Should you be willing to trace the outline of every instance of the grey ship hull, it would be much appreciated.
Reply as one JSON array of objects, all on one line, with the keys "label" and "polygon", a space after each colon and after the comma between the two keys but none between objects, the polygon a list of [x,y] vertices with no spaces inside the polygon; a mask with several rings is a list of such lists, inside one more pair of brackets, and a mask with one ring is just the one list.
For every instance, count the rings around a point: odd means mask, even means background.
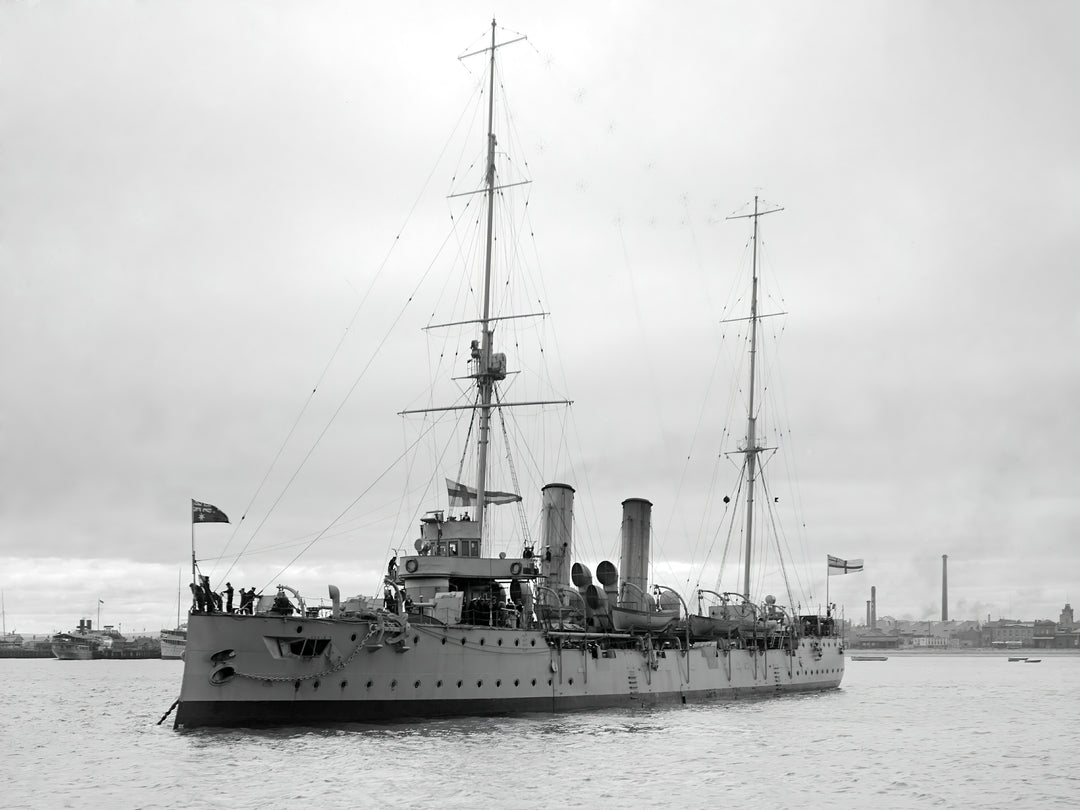
[{"label": "grey ship hull", "polygon": [[591,635],[477,626],[411,625],[403,636],[379,632],[373,620],[287,618],[260,616],[191,615],[183,679],[176,717],[177,727],[303,725],[343,722],[375,722],[452,716],[566,712],[609,707],[631,707],[700,702],[837,688],[844,674],[844,657],[840,638],[802,637],[789,649],[725,649],[724,642],[707,642],[682,650],[677,639],[668,637],[663,648],[657,636]]}]

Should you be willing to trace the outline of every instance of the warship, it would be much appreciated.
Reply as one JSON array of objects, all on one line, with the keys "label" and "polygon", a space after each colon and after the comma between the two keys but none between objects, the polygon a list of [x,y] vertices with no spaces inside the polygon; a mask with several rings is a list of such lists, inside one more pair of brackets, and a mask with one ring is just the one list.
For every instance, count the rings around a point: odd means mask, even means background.
[{"label": "warship", "polygon": [[[476,458],[474,485],[447,478],[447,502],[420,517],[412,553],[392,560],[377,597],[342,597],[337,586],[329,584],[326,599],[307,598],[283,584],[242,612],[192,609],[187,618],[187,640],[175,728],[277,726],[398,720],[681,704],[834,689],[841,684],[845,665],[843,641],[832,616],[781,606],[772,595],[752,595],[750,570],[753,510],[762,447],[756,436],[753,392],[739,455],[745,506],[745,569],[741,592],[696,590],[693,610],[678,590],[650,580],[652,504],[645,498],[629,497],[622,504],[619,560],[601,560],[594,571],[574,557],[574,484],[554,481],[542,487],[540,531],[509,553],[490,553],[489,511],[521,500],[517,493],[491,489],[488,480],[489,443],[495,413],[547,403],[506,401],[499,388],[511,372],[495,343],[496,316],[491,313],[493,221],[491,211],[504,184],[497,167],[494,125],[495,65],[497,28],[492,20],[490,44],[482,49],[488,66],[486,164],[478,192],[487,206],[483,299],[468,350],[469,384],[476,395],[468,409],[476,427],[469,431]],[[757,251],[749,317],[751,393],[758,384],[754,364],[757,329]],[[756,200],[751,218],[756,246],[759,209]]]}]

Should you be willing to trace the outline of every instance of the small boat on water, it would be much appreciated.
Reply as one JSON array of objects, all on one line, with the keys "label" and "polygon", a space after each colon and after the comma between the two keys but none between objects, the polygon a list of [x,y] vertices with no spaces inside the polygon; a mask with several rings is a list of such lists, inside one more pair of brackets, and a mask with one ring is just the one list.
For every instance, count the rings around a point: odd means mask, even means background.
[{"label": "small boat on water", "polygon": [[1023,661],[1025,663],[1041,663],[1041,659],[1035,658],[1028,658]]},{"label": "small boat on water", "polygon": [[[518,347],[503,334],[521,319],[536,319],[545,313],[490,312],[489,302],[520,275],[493,264],[493,256],[520,257],[512,232],[501,232],[496,253],[493,222],[516,222],[518,217],[492,214],[528,182],[509,175],[520,162],[510,161],[494,130],[495,57],[499,44],[493,19],[490,46],[482,49],[490,64],[482,88],[487,115],[486,164],[474,173],[480,184],[452,197],[485,202],[486,213],[453,219],[474,224],[485,234],[457,242],[475,246],[482,282],[469,287],[476,312],[456,313],[437,328],[468,326],[465,339],[476,335],[462,355],[473,403],[400,413],[461,415],[467,450],[453,462],[456,470],[475,469],[475,487],[446,478],[448,504],[420,516],[414,554],[393,556],[377,603],[366,595],[343,598],[335,585],[328,586],[330,604],[313,604],[285,585],[259,600],[250,613],[223,613],[211,604],[191,610],[175,727],[275,726],[650,706],[835,689],[842,681],[845,665],[843,642],[832,617],[781,610],[772,596],[751,600],[752,517],[745,516],[745,586],[737,599],[691,617],[676,590],[650,582],[651,502],[639,497],[622,501],[620,566],[604,559],[596,568],[598,585],[585,565],[574,561],[573,485],[549,482],[539,487],[539,538],[528,536],[527,520],[505,521],[524,537],[499,536],[492,528],[494,507],[520,504],[519,488],[514,470],[497,482],[488,466],[518,445],[508,440],[497,456],[489,448],[511,409],[570,404],[562,399],[505,400],[503,382],[516,371],[494,344],[496,323],[508,351]],[[752,296],[749,317],[740,317],[751,365],[745,441],[730,453],[741,458],[739,492],[746,492],[745,508],[752,513],[760,454],[773,452],[754,431],[758,413],[752,392],[763,387],[754,372],[758,330],[758,218],[767,214],[754,199],[753,218]],[[341,567],[352,570],[356,561],[345,558]]]},{"label": "small boat on water", "polygon": [[1025,662],[1029,659],[1026,657],[1009,657],[1008,660],[1010,662]]}]

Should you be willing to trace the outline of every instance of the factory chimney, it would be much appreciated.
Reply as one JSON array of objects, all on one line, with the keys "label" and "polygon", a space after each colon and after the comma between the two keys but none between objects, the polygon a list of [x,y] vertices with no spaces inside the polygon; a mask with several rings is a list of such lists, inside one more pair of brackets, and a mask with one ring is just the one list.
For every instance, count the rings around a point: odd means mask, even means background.
[{"label": "factory chimney", "polygon": [[947,570],[947,563],[948,555],[944,554],[942,556],[942,609],[941,618],[942,622],[948,622],[948,593]]},{"label": "factory chimney", "polygon": [[871,629],[876,629],[876,586],[871,586],[871,621],[870,625]]},{"label": "factory chimney", "polygon": [[870,600],[866,600],[866,625],[869,630],[871,623],[871,604]]}]

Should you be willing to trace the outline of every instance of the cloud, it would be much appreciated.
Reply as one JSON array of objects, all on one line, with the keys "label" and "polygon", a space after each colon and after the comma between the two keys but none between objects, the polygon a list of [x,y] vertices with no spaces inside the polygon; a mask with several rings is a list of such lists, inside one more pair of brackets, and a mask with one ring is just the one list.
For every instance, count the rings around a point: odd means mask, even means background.
[{"label": "cloud", "polygon": [[[814,561],[830,553],[867,558],[867,576],[829,584],[857,610],[874,582],[895,615],[934,615],[940,554],[956,560],[957,609],[1004,605],[1022,615],[1056,616],[1069,591],[1076,504],[1080,321],[1075,312],[1080,120],[1066,99],[1080,59],[1067,39],[1075,11],[993,4],[975,21],[948,7],[923,15],[900,7],[744,8],[693,2],[671,16],[639,3],[617,15],[561,3],[507,8],[505,23],[530,39],[504,52],[502,83],[512,105],[500,122],[499,151],[530,185],[503,192],[529,202],[525,214],[499,222],[497,268],[522,266],[498,307],[553,314],[496,331],[518,369],[514,395],[570,397],[574,407],[510,425],[539,440],[515,456],[533,532],[541,483],[562,478],[578,487],[579,549],[595,564],[617,545],[620,500],[648,496],[672,570],[700,570],[699,545],[718,530],[706,504],[734,486],[720,431],[739,422],[737,331],[718,322],[743,312],[747,291],[734,280],[749,258],[745,204],[756,194],[786,210],[762,221],[763,302],[789,315],[768,321],[764,342],[769,427],[782,429],[796,485],[779,503],[801,509],[791,529],[816,599],[825,585]],[[44,629],[66,628],[103,588],[130,618],[173,615],[171,574],[190,555],[189,498],[218,503],[243,524],[199,534],[200,559],[249,549],[237,572],[262,587],[318,533],[332,526],[289,573],[321,593],[327,579],[376,586],[390,548],[408,548],[443,476],[462,464],[457,445],[420,438],[436,461],[406,451],[426,425],[396,412],[459,396],[470,334],[418,331],[477,300],[477,281],[459,271],[472,251],[449,216],[471,217],[444,196],[477,186],[485,110],[469,101],[484,68],[454,58],[483,33],[491,10],[472,5],[424,10],[325,4],[319,11],[240,2],[159,7],[10,5],[1,10],[4,175],[0,318],[1,551],[6,595],[40,577],[77,599],[34,613]],[[129,601],[117,600],[127,581],[148,584]]]}]

